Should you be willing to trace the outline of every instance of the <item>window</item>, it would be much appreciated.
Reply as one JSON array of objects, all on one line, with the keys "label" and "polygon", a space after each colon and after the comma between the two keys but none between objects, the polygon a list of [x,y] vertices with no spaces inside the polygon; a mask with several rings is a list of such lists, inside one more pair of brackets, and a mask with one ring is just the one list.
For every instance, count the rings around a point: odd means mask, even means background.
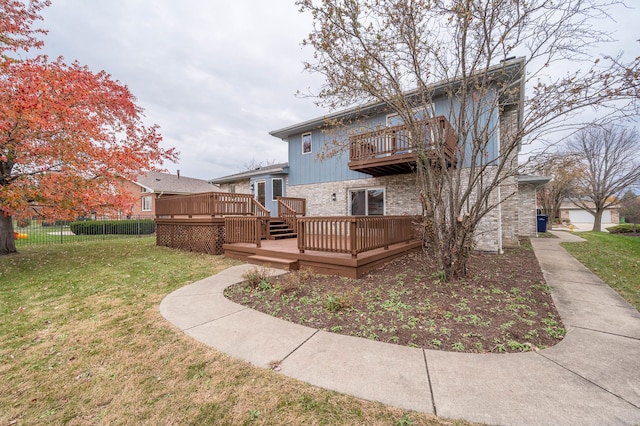
[{"label": "window", "polygon": [[383,188],[368,188],[366,189],[357,189],[349,190],[349,207],[350,215],[384,215],[384,208],[385,192]]},{"label": "window", "polygon": [[152,196],[143,196],[142,198],[141,196],[142,206],[142,211],[152,211]]},{"label": "window", "polygon": [[302,154],[307,154],[312,153],[312,135],[311,133],[307,133],[302,135]]},{"label": "window", "polygon": [[278,197],[284,196],[283,195],[283,179],[279,178],[274,178],[272,181],[272,197],[273,201],[276,201]]},{"label": "window", "polygon": [[256,184],[256,188],[255,197],[258,202],[263,206],[265,206],[266,202],[266,182],[264,181],[258,181],[254,184]]}]

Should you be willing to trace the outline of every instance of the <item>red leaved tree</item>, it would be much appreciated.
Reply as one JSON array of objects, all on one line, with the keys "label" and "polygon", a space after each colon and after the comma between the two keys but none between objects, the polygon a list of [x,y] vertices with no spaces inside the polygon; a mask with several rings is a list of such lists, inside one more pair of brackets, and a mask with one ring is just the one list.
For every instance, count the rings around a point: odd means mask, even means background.
[{"label": "red leaved tree", "polygon": [[12,17],[13,24],[2,23],[0,27],[0,54],[2,62],[0,70],[0,212],[0,256],[16,252],[13,230],[12,216],[25,212],[32,206],[37,205],[40,213],[70,218],[106,208],[115,209],[126,207],[132,202],[121,188],[123,180],[132,180],[141,172],[153,169],[165,160],[175,160],[177,156],[173,149],[160,148],[161,137],[156,126],[146,126],[143,122],[142,109],[135,104],[136,100],[127,87],[114,80],[104,72],[95,73],[77,63],[65,64],[61,58],[52,62],[43,56],[21,61],[10,58],[6,52],[39,46],[29,25],[38,17],[35,13],[48,2],[32,1],[28,8],[20,1],[0,0],[1,14]]}]

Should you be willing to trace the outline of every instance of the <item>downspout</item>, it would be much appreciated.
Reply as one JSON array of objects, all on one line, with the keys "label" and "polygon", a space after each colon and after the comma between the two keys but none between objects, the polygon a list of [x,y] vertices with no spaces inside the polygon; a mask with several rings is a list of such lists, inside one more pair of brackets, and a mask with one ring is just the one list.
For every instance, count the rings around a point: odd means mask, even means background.
[{"label": "downspout", "polygon": [[[498,254],[504,254],[503,245],[502,218],[502,207],[501,188],[500,183],[497,188],[498,204]],[[498,115],[497,138],[497,147],[498,161],[506,161],[501,156],[501,121],[500,112],[498,112],[499,116]],[[496,111],[500,111],[499,99],[496,99],[497,105]]]},{"label": "downspout", "polygon": [[502,208],[501,191],[501,187],[499,184],[497,189],[498,193],[498,198],[499,202],[498,207],[498,253],[500,254],[504,254],[503,246],[502,219]]}]

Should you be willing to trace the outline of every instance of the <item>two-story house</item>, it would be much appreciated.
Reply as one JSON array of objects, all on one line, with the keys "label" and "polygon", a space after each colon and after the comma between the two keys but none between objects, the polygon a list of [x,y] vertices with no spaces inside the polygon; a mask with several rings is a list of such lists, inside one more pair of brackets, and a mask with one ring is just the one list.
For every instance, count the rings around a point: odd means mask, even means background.
[{"label": "two-story house", "polygon": [[[416,160],[406,128],[400,118],[383,103],[374,103],[345,110],[269,132],[288,144],[288,172],[286,188],[287,196],[306,199],[307,216],[376,215],[421,215],[422,209],[414,170]],[[503,201],[482,219],[477,235],[477,249],[491,251],[501,251],[504,246],[517,245],[519,236],[532,236],[536,231],[535,188],[549,179],[527,176],[519,177],[513,172],[494,192],[491,197]],[[501,158],[501,139],[519,127],[523,114],[524,59],[508,59],[495,68],[496,79],[507,74],[518,95],[504,103],[502,99],[490,99],[484,115],[488,127],[496,130],[489,132],[486,158],[496,163],[500,161],[508,162],[510,173],[517,164],[517,151],[508,158]],[[456,140],[451,109],[458,108],[451,98],[448,84],[434,85],[432,99],[434,103],[427,108],[416,108],[416,118],[425,120],[430,126],[439,126],[447,135],[447,147],[451,152],[452,167],[465,167],[469,164],[455,164],[455,151],[469,142]],[[324,155],[332,150],[333,156]]]}]

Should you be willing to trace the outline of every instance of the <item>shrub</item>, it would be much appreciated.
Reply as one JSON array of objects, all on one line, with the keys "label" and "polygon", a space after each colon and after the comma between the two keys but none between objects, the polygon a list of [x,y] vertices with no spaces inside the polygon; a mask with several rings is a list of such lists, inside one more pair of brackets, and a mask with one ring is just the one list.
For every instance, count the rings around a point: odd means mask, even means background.
[{"label": "shrub", "polygon": [[324,302],[324,306],[329,312],[334,313],[348,308],[352,305],[347,295],[339,294],[326,294]]},{"label": "shrub", "polygon": [[69,226],[69,221],[61,220],[55,220],[52,222],[46,221],[46,220],[42,222],[42,226],[44,227],[53,226],[59,227],[60,226]]},{"label": "shrub", "polygon": [[108,234],[131,235],[142,235],[153,234],[155,231],[155,222],[151,219],[143,220],[126,220],[98,221],[92,220],[88,221],[74,222],[70,223],[70,230],[76,235],[103,235]]},{"label": "shrub", "polygon": [[621,224],[606,228],[609,233],[614,234],[640,234],[640,224]]},{"label": "shrub", "polygon": [[266,268],[258,268],[256,267],[244,273],[242,276],[245,279],[246,287],[254,289],[267,290],[272,288],[269,278],[270,276]]}]

